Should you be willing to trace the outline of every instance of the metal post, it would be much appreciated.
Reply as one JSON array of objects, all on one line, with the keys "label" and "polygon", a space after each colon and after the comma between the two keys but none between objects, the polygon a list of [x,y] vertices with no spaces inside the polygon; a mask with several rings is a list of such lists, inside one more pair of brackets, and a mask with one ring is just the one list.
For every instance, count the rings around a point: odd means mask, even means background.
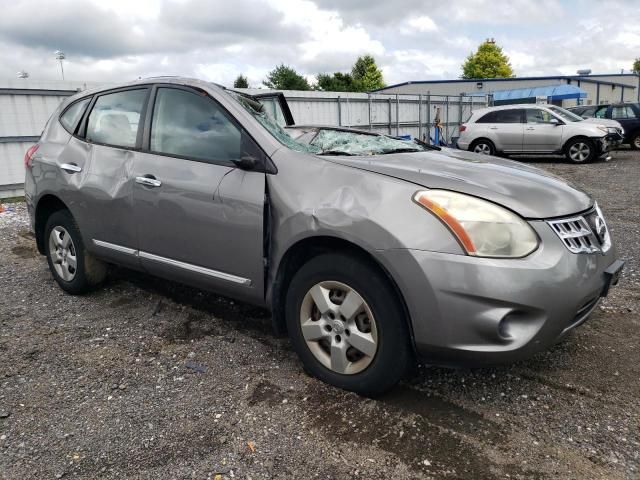
[{"label": "metal post", "polygon": [[342,126],[342,122],[341,105],[341,97],[339,96],[337,97],[338,115],[338,126]]},{"label": "metal post", "polygon": [[[463,94],[459,96],[459,113],[458,126],[457,128],[459,129],[459,125],[463,123],[463,106],[462,101],[463,103],[464,94]],[[459,135],[459,131],[458,132],[458,137]]]},{"label": "metal post", "polygon": [[399,96],[400,95],[396,94],[396,136],[399,136]]},{"label": "metal post", "polygon": [[418,127],[419,133],[418,137],[421,141],[422,139],[423,130],[422,113],[422,94],[419,94],[418,103],[418,122],[419,126]]},{"label": "metal post", "polygon": [[431,98],[430,91],[428,91],[427,94],[427,117],[426,121],[427,129],[426,135],[427,133],[427,137],[426,139],[427,143],[431,143],[430,133],[431,129]]},{"label": "metal post", "polygon": [[369,129],[371,132],[372,128],[372,101],[371,94],[368,94],[368,117]]},{"label": "metal post", "polygon": [[446,111],[445,130],[445,142],[449,142],[449,97],[447,94],[446,99]]},{"label": "metal post", "polygon": [[596,92],[596,105],[598,105],[600,104],[599,99],[600,101],[600,83],[597,83]]},{"label": "metal post", "polygon": [[392,102],[391,103],[391,98],[388,98],[388,134],[391,135],[392,133],[392,110],[391,106]]}]

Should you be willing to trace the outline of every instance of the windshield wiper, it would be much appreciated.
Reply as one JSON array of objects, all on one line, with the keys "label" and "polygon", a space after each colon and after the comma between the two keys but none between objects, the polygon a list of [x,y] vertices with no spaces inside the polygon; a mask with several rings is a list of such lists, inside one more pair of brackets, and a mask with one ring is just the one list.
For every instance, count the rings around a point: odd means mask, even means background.
[{"label": "windshield wiper", "polygon": [[416,138],[414,138],[414,142],[423,147],[429,149],[441,151],[441,147],[434,145],[432,145],[420,139]]},{"label": "windshield wiper", "polygon": [[357,155],[355,154],[340,150],[326,150],[328,151],[323,151],[317,154],[318,155],[337,155],[349,156],[353,156]]},{"label": "windshield wiper", "polygon": [[386,154],[403,153],[416,152],[420,152],[421,150],[417,148],[405,147],[401,148],[389,149],[388,150],[386,149],[380,152],[380,154]]}]

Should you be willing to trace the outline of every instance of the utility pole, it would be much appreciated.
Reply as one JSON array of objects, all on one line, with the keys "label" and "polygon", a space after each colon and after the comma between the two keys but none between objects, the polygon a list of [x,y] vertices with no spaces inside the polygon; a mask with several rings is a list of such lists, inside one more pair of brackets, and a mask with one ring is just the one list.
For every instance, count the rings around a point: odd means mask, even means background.
[{"label": "utility pole", "polygon": [[61,70],[62,78],[64,81],[64,76],[63,61],[66,57],[63,51],[57,50],[55,53],[54,51],[55,57],[58,61],[59,59]]}]

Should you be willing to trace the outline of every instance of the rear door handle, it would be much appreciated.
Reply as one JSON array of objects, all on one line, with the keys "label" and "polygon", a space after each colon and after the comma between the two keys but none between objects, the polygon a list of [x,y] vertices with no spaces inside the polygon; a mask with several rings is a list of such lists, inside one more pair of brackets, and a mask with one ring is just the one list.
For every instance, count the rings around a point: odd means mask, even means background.
[{"label": "rear door handle", "polygon": [[76,173],[82,172],[82,168],[77,165],[74,163],[65,163],[60,165],[60,168],[66,172],[71,174]]},{"label": "rear door handle", "polygon": [[489,129],[495,130],[499,128],[497,127],[493,126],[495,127],[489,127]]},{"label": "rear door handle", "polygon": [[526,128],[526,130],[535,130],[535,128],[533,127],[530,127]]},{"label": "rear door handle", "polygon": [[136,183],[151,187],[160,187],[162,184],[162,182],[151,175],[146,175],[144,176],[139,176],[135,178]]}]

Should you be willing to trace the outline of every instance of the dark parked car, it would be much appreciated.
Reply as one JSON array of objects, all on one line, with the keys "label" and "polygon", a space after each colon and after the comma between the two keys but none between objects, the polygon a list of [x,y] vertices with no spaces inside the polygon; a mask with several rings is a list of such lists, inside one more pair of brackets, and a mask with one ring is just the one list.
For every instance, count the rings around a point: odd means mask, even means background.
[{"label": "dark parked car", "polygon": [[211,290],[272,310],[275,330],[287,333],[307,370],[326,382],[364,394],[377,394],[393,386],[413,362],[415,353],[443,363],[510,361],[527,356],[552,344],[586,320],[622,270],[603,215],[592,196],[541,170],[502,159],[449,149],[438,150],[388,137],[326,129],[289,132],[272,119],[281,115],[289,126],[292,118],[285,102],[239,94],[207,82],[178,78],[156,78],[111,88],[82,92],[60,103],[38,142],[26,153],[26,198],[39,252],[46,256],[53,278],[70,295],[88,292],[103,280],[111,263]]},{"label": "dark parked car", "polygon": [[584,118],[598,118],[617,120],[625,130],[623,143],[628,144],[635,149],[640,149],[640,103],[619,103],[615,104],[609,104],[571,107],[567,109]]}]

